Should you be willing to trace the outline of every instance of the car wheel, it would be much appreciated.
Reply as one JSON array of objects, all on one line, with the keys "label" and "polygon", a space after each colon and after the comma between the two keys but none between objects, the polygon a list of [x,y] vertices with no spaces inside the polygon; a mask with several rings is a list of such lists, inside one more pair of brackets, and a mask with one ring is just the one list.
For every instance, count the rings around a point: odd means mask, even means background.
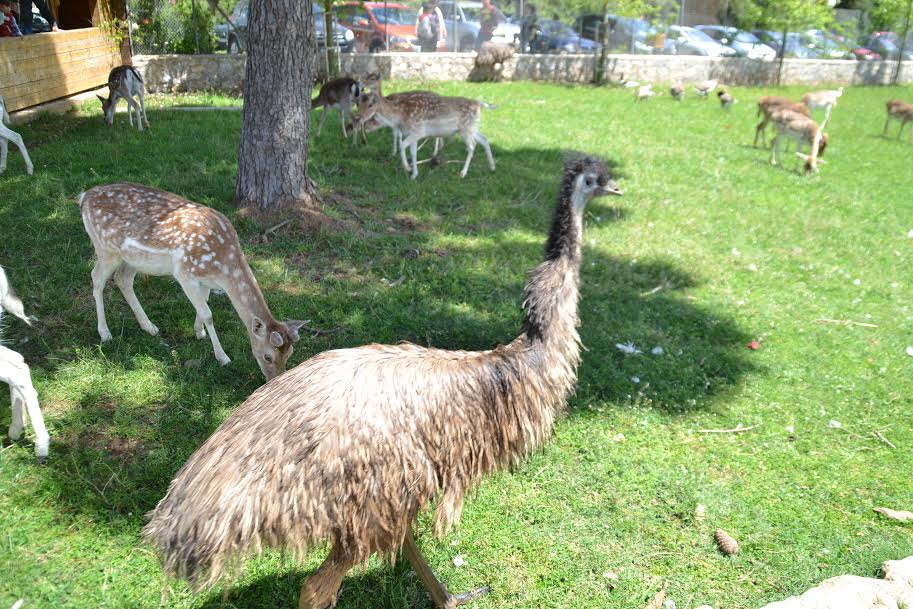
[{"label": "car wheel", "polygon": [[377,53],[382,52],[386,49],[383,41],[379,39],[376,39],[371,41],[369,48],[369,53]]}]

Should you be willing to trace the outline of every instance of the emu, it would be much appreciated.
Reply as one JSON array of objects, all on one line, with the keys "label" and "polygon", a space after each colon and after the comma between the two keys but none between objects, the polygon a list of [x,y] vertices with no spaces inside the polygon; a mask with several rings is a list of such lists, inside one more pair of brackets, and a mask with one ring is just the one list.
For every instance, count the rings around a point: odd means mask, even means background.
[{"label": "emu", "polygon": [[[20,353],[0,345],[0,381],[7,383],[10,388],[12,418],[8,433],[9,439],[16,441],[21,437],[26,423],[30,420],[35,434],[35,451],[38,462],[43,463],[47,458],[50,439],[41,412],[36,391],[32,383],[29,368]],[[9,283],[4,270],[0,266],[0,318],[4,310],[23,320],[26,324],[31,325],[33,319],[25,315],[23,302],[17,297]]]},{"label": "emu", "polygon": [[489,472],[514,466],[547,441],[576,382],[580,351],[577,311],[584,209],[591,198],[621,194],[605,164],[595,157],[576,155],[567,159],[543,262],[533,270],[525,291],[525,318],[518,338],[486,352],[448,351],[404,343],[327,351],[315,356],[254,392],[186,462],[149,518],[143,533],[163,558],[166,572],[188,578],[196,588],[213,585],[243,559],[268,547],[302,554],[325,541],[331,546],[328,557],[301,587],[299,609],[322,609],[334,605],[345,573],[375,553],[392,560],[401,548],[438,609],[450,609],[478,595],[479,591],[455,596],[433,575],[410,531],[422,509],[435,509],[435,533],[440,536],[459,519],[465,495]]}]

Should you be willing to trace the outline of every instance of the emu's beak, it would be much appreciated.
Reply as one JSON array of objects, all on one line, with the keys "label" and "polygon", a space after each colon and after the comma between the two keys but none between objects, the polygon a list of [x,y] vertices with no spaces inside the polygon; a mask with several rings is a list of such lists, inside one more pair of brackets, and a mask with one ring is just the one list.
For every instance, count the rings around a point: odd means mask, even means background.
[{"label": "emu's beak", "polygon": [[623,193],[612,180],[608,180],[606,184],[602,188],[600,194],[603,195],[607,195],[622,196]]}]

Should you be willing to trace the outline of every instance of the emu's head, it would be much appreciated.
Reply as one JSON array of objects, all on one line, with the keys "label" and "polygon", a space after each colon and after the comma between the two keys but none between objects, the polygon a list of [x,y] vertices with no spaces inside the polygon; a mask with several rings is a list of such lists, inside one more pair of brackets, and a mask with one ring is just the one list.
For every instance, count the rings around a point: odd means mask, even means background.
[{"label": "emu's head", "polygon": [[621,196],[623,193],[614,182],[612,174],[606,163],[597,157],[588,155],[575,154],[568,157],[565,163],[565,184],[571,188],[570,197],[575,211],[581,212],[587,203],[594,198],[608,195]]},{"label": "emu's head", "polygon": [[113,94],[106,98],[105,98],[100,95],[95,95],[100,101],[102,105],[105,120],[109,125],[113,125],[114,111],[114,104],[111,102],[114,98]]},{"label": "emu's head", "polygon": [[268,381],[284,372],[287,360],[293,353],[294,345],[299,339],[299,329],[306,323],[301,321],[291,321],[279,322],[274,320],[267,322],[255,316],[251,321],[249,330],[253,355],[257,361],[267,381]]}]

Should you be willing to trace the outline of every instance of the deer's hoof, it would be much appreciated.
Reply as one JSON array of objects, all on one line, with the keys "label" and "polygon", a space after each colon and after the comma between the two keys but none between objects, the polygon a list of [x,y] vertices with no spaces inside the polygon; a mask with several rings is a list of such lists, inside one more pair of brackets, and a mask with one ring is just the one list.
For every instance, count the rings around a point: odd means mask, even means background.
[{"label": "deer's hoof", "polygon": [[10,427],[8,431],[8,436],[12,442],[18,441],[21,437],[24,429],[17,429]]},{"label": "deer's hoof", "polygon": [[99,330],[100,339],[102,343],[106,343],[112,341],[113,337],[109,330],[105,329],[103,330]]},{"label": "deer's hoof", "polygon": [[152,336],[155,336],[159,334],[159,329],[154,324],[144,328],[142,329]]},{"label": "deer's hoof", "polygon": [[225,366],[229,365],[231,362],[230,358],[226,356],[222,357],[217,357],[217,359],[220,364],[220,365]]}]

